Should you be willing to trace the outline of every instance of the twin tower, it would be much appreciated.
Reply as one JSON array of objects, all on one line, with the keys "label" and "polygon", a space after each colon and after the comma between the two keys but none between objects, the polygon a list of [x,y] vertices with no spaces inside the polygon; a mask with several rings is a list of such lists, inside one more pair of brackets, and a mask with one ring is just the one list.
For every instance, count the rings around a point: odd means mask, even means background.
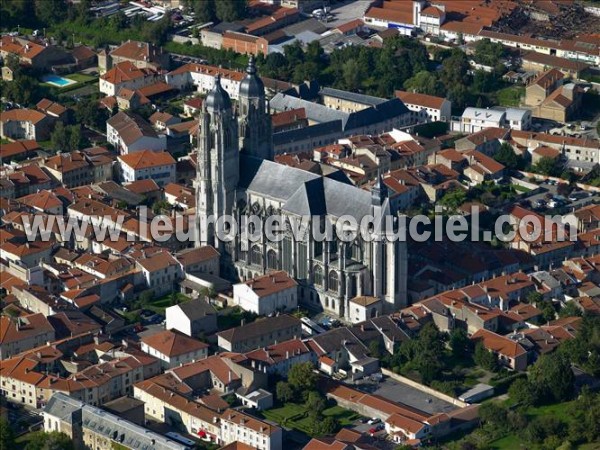
[{"label": "twin tower", "polygon": [[215,235],[215,221],[220,217],[231,214],[235,203],[240,174],[240,151],[255,158],[273,160],[274,156],[271,119],[263,82],[257,74],[254,57],[251,56],[246,70],[246,74],[239,87],[238,106],[234,109],[229,95],[222,86],[219,74],[215,79],[215,85],[204,101],[199,120],[199,134],[197,154],[196,199],[196,246],[212,245],[216,248],[221,247]]}]

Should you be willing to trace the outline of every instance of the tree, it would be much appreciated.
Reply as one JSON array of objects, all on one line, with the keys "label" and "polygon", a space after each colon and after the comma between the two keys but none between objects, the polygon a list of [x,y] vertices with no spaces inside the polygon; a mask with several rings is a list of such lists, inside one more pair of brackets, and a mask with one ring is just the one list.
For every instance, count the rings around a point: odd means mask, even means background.
[{"label": "tree", "polygon": [[67,2],[63,0],[35,0],[35,15],[40,25],[45,26],[53,25],[63,21],[67,13]]},{"label": "tree", "polygon": [[547,402],[555,401],[560,402],[570,399],[573,393],[574,387],[574,375],[571,368],[571,364],[566,357],[557,353],[552,354],[542,355],[530,369],[530,381],[536,388],[540,394],[539,398]]},{"label": "tree", "polygon": [[85,146],[86,142],[82,137],[80,125],[64,126],[62,122],[59,121],[55,126],[54,130],[51,134],[50,138],[51,144],[53,149],[58,151],[69,152],[73,151]]},{"label": "tree", "polygon": [[539,292],[534,290],[530,292],[529,292],[526,298],[528,303],[531,304],[535,305],[542,301],[543,299],[543,295]]},{"label": "tree", "polygon": [[48,433],[37,431],[39,432],[33,432],[29,441],[25,447],[25,450],[73,450],[74,446],[72,440],[64,433],[56,431]]},{"label": "tree", "polygon": [[495,66],[505,54],[505,49],[503,45],[499,43],[493,43],[488,39],[484,39],[476,42],[475,47],[474,60],[478,63],[489,66]]},{"label": "tree", "polygon": [[455,210],[467,201],[467,194],[465,189],[459,187],[454,189],[447,191],[439,201],[439,204],[451,210]]},{"label": "tree", "polygon": [[532,166],[532,170],[537,173],[547,176],[559,176],[561,172],[562,167],[559,163],[558,158],[542,157],[536,164]]},{"label": "tree", "polygon": [[464,86],[468,84],[469,78],[468,73],[470,69],[469,61],[463,51],[459,49],[453,49],[450,57],[443,61],[440,73],[440,78],[448,90],[460,86]]},{"label": "tree", "polygon": [[514,402],[520,406],[526,408],[535,405],[537,402],[537,393],[533,385],[525,378],[519,378],[512,383],[508,390],[509,398]]},{"label": "tree", "polygon": [[506,423],[507,415],[507,410],[506,406],[496,401],[491,401],[482,404],[479,410],[479,414],[480,418],[483,423],[492,423],[498,426],[502,427]]},{"label": "tree", "polygon": [[496,355],[492,352],[486,349],[480,341],[475,345],[474,359],[477,364],[483,368],[494,372],[497,368],[497,359]]},{"label": "tree", "polygon": [[215,13],[217,18],[221,21],[232,22],[245,18],[247,10],[247,0],[218,0],[214,2],[216,6]]},{"label": "tree", "polygon": [[288,373],[288,382],[295,391],[303,392],[307,393],[316,389],[317,375],[313,370],[313,364],[309,362],[298,364],[292,366]]},{"label": "tree", "polygon": [[444,89],[442,84],[435,75],[435,74],[428,71],[420,71],[412,77],[408,79],[404,82],[404,89],[408,91],[424,94],[437,96],[441,95]]},{"label": "tree", "polygon": [[8,450],[14,448],[14,444],[15,444],[14,440],[15,438],[13,430],[10,424],[6,418],[2,417],[0,419],[0,450]]},{"label": "tree", "polygon": [[551,300],[543,300],[537,303],[536,307],[542,311],[542,317],[545,322],[549,322],[555,319],[556,315],[556,312],[554,308],[553,304]]},{"label": "tree", "polygon": [[278,401],[283,402],[281,403],[286,403],[290,401],[294,398],[294,393],[292,389],[288,383],[283,381],[279,381],[276,385],[276,394]]},{"label": "tree", "polygon": [[154,296],[154,294],[152,290],[147,290],[143,292],[142,292],[139,297],[139,301],[142,306],[148,305],[152,300]]},{"label": "tree", "polygon": [[351,91],[355,91],[359,90],[364,80],[364,73],[363,71],[364,67],[361,67],[357,60],[351,59],[344,63],[343,68],[343,77],[344,85],[346,89]]},{"label": "tree", "polygon": [[75,112],[76,121],[81,124],[89,126],[97,130],[102,129],[105,125],[106,121],[109,117],[105,108],[99,108],[98,101],[94,99],[84,98],[77,105]]},{"label": "tree", "polygon": [[326,409],[326,400],[322,395],[315,391],[312,391],[308,393],[307,399],[305,405],[310,412],[320,414]]},{"label": "tree", "polygon": [[579,309],[573,301],[569,301],[564,307],[560,309],[559,314],[560,318],[567,317],[572,317],[581,316],[582,314],[581,310]]},{"label": "tree", "polygon": [[467,332],[461,328],[454,328],[450,334],[450,344],[452,353],[454,357],[458,358],[470,353],[472,345],[471,341],[468,336]]},{"label": "tree", "polygon": [[494,156],[494,159],[505,166],[507,169],[514,170],[518,169],[520,165],[520,159],[514,151],[512,147],[507,143],[503,143],[499,149]]},{"label": "tree", "polygon": [[204,23],[214,21],[216,18],[216,11],[215,0],[188,0],[186,5],[194,11],[196,19],[201,23]]}]

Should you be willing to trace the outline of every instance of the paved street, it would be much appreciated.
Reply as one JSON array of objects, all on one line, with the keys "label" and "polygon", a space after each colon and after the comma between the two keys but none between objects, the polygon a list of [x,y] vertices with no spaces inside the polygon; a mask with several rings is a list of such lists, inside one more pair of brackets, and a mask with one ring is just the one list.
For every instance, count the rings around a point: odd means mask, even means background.
[{"label": "paved street", "polygon": [[331,12],[334,17],[332,21],[325,24],[329,28],[334,28],[340,25],[355,19],[363,17],[371,2],[368,0],[360,0],[354,1],[350,0],[343,3],[339,3],[332,5],[332,9]]}]

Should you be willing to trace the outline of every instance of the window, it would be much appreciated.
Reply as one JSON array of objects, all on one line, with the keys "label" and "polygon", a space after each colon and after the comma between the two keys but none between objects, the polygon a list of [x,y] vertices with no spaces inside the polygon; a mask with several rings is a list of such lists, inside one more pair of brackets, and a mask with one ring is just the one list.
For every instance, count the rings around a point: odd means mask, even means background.
[{"label": "window", "polygon": [[262,265],[262,255],[259,246],[256,245],[252,247],[251,252],[250,259],[250,263],[256,265]]},{"label": "window", "polygon": [[315,265],[313,270],[314,284],[318,286],[322,286],[323,284],[323,272],[321,266],[317,265]]},{"label": "window", "polygon": [[339,286],[339,281],[337,272],[336,272],[332,270],[332,271],[329,272],[328,283],[328,289],[332,291],[336,291],[337,293]]},{"label": "window", "polygon": [[270,269],[278,269],[278,260],[277,253],[273,250],[269,250],[267,253],[267,267]]}]

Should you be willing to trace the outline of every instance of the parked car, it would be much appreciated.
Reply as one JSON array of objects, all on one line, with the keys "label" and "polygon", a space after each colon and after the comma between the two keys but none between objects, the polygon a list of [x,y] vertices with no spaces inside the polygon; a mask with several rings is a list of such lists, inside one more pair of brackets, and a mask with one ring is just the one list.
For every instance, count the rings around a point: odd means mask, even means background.
[{"label": "parked car", "polygon": [[376,424],[380,422],[380,419],[376,418],[373,418],[371,419],[367,422],[370,426],[371,425]]}]

